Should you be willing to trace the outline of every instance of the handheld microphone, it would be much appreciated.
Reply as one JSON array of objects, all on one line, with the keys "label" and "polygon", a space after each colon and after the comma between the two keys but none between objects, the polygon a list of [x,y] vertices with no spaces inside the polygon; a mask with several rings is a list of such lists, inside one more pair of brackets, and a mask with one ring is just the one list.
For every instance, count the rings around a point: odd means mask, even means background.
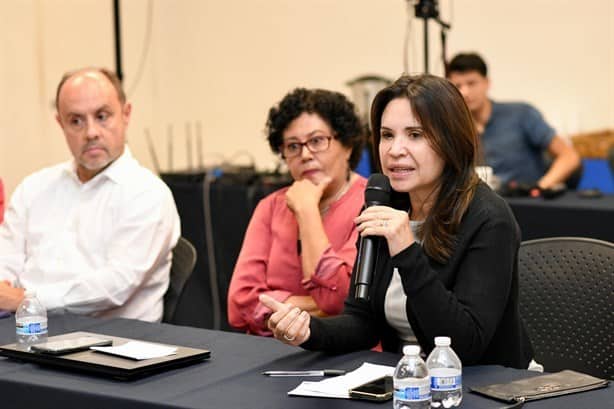
[{"label": "handheld microphone", "polygon": [[[377,237],[366,236],[361,238],[359,248],[358,257],[357,261],[358,265],[355,278],[355,299],[368,300],[368,294],[375,263]],[[376,173],[369,177],[365,191],[365,207],[380,205],[390,205],[391,186],[388,177],[382,174]]]}]

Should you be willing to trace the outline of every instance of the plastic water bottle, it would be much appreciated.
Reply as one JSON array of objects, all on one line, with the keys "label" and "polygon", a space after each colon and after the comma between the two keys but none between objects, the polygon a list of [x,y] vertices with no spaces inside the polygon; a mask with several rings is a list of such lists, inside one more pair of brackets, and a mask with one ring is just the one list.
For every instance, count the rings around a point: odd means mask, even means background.
[{"label": "plastic water bottle", "polygon": [[431,378],[432,407],[437,408],[447,408],[456,407],[460,405],[462,398],[462,365],[460,360],[450,346],[451,342],[450,337],[435,337],[435,347],[428,357],[426,362]]},{"label": "plastic water bottle", "polygon": [[31,290],[26,290],[24,298],[18,307],[15,314],[16,324],[16,337],[18,346],[25,350],[29,350],[31,345],[39,343],[46,342],[48,325],[47,314],[46,310],[42,305],[36,296],[35,292]]},{"label": "plastic water bottle", "polygon": [[427,367],[420,355],[420,347],[417,345],[406,345],[403,349],[404,356],[399,362],[396,367],[393,378],[394,391],[393,400],[394,409],[430,409],[431,402],[430,385],[430,379]]}]

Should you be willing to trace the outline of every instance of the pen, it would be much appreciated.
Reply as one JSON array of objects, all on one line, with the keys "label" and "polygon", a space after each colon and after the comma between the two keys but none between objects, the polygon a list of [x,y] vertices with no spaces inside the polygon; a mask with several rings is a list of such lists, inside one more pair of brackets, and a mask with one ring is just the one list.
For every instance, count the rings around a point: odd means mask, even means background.
[{"label": "pen", "polygon": [[262,372],[263,375],[275,377],[292,376],[334,376],[343,375],[347,372],[345,370],[333,369],[325,369],[323,370],[310,370],[288,371],[268,371]]}]

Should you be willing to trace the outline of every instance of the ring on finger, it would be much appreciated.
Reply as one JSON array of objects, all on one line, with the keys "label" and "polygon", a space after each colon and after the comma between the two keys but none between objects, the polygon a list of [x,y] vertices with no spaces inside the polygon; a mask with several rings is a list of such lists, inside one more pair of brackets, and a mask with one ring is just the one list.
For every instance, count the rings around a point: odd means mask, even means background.
[{"label": "ring on finger", "polygon": [[294,341],[296,338],[296,336],[290,337],[285,333],[284,332],[283,337],[284,339],[290,342]]}]

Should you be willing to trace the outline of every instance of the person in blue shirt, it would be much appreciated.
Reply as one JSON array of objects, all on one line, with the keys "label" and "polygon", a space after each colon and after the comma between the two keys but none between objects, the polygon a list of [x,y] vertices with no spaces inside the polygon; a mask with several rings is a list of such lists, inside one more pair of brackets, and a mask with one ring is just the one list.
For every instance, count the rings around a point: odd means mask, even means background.
[{"label": "person in blue shirt", "polygon": [[[449,63],[447,77],[460,91],[468,106],[481,139],[481,147],[486,165],[492,167],[495,175],[505,184],[513,181],[537,186],[543,189],[547,189],[567,180],[580,165],[580,157],[571,145],[556,133],[554,129],[546,122],[538,110],[526,103],[502,103],[491,100],[488,96],[490,81],[487,75],[487,66],[483,59],[476,53],[462,53],[456,55]],[[544,154],[546,152],[553,158],[549,168]]]}]

